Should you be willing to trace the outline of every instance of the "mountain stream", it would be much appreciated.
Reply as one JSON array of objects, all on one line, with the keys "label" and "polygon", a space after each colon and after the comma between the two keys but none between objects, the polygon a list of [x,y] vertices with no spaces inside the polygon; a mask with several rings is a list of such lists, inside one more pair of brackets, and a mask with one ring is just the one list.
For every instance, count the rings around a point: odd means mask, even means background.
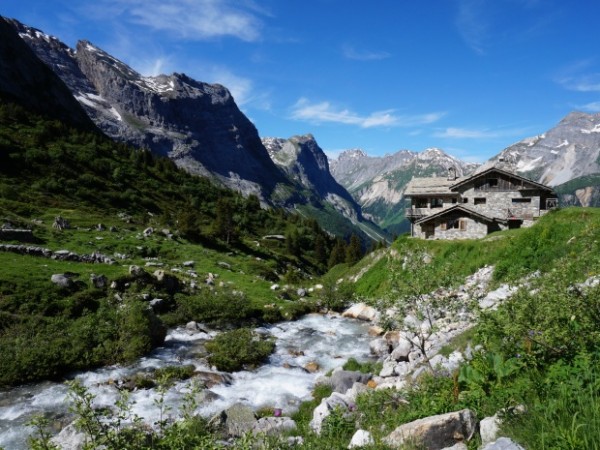
[{"label": "mountain stream", "polygon": [[[256,370],[235,372],[228,381],[210,387],[211,395],[205,395],[197,407],[198,414],[209,417],[239,401],[256,409],[263,407],[279,407],[288,416],[303,401],[311,398],[311,391],[317,378],[331,369],[342,365],[351,356],[360,361],[369,359],[368,323],[333,315],[310,314],[296,321],[285,322],[256,330],[276,338],[276,350],[267,363]],[[113,407],[119,395],[118,382],[137,373],[174,365],[194,365],[197,371],[212,372],[205,359],[204,343],[215,333],[191,332],[184,328],[170,330],[163,346],[129,366],[113,366],[74,375],[95,397],[94,407]],[[33,416],[41,414],[50,419],[57,429],[74,419],[69,411],[68,388],[62,383],[44,382],[0,391],[0,446],[8,450],[27,449],[27,439],[34,429],[26,424]],[[138,389],[131,393],[132,412],[151,425],[160,419],[160,410],[156,402],[161,397],[156,389]],[[169,415],[175,415],[189,389],[192,379],[173,384],[163,396]],[[309,372],[304,368],[310,363],[317,363],[317,372]]]}]

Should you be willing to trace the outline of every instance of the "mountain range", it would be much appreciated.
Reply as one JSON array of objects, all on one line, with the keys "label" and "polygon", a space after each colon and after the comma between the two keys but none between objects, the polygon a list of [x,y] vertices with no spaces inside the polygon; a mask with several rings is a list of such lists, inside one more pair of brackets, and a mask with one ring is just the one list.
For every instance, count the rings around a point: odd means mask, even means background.
[{"label": "mountain range", "polygon": [[388,231],[401,232],[406,230],[408,224],[404,218],[404,189],[411,177],[444,176],[449,167],[454,167],[459,177],[488,168],[502,160],[508,169],[530,179],[553,187],[559,196],[561,205],[600,206],[600,113],[592,114],[580,112],[572,112],[551,129],[542,134],[522,140],[508,147],[482,165],[461,161],[436,148],[427,149],[420,153],[404,150],[382,157],[373,157],[358,149],[346,150],[330,163],[332,174],[351,194],[361,206],[365,215]]},{"label": "mountain range", "polygon": [[451,166],[462,176],[487,167],[502,158],[516,173],[554,187],[564,205],[594,206],[600,204],[600,114],[571,113],[551,130],[513,144],[482,165],[462,161],[437,148],[430,148],[420,152],[405,150],[379,157],[370,156],[358,149],[346,150],[336,159],[329,160],[312,135],[262,138],[252,122],[240,111],[228,89],[224,86],[197,81],[182,73],[145,77],[88,41],[82,40],[72,49],[56,38],[11,19],[2,19],[0,23],[0,97],[7,101],[18,101],[29,108],[89,129],[96,127],[112,139],[168,157],[190,173],[208,177],[215,182],[248,195],[255,194],[263,205],[280,206],[314,217],[329,231],[346,237],[355,232],[380,241],[385,235],[381,228],[393,234],[405,231],[408,225],[404,217],[404,188],[412,177],[443,176]]},{"label": "mountain range", "polygon": [[[364,241],[384,239],[386,235],[375,225],[364,218],[357,203],[331,176],[325,155],[313,137],[293,138],[269,154],[252,122],[239,110],[229,90],[222,85],[204,83],[179,73],[149,77],[143,76],[90,42],[81,39],[73,50],[56,38],[11,18],[2,21],[5,50],[2,59],[6,67],[11,64],[11,53],[26,54],[31,64],[19,73],[8,72],[0,87],[7,99],[19,99],[28,88],[17,89],[17,85],[27,85],[24,75],[38,72],[48,75],[52,71],[63,83],[53,79],[52,83],[60,88],[60,98],[54,101],[68,104],[67,110],[82,112],[104,133],[112,139],[168,157],[190,173],[207,177],[218,183],[247,195],[255,194],[263,204],[301,210],[314,217],[330,232],[347,237],[354,233],[361,235]],[[293,159],[282,162],[282,158],[270,157],[276,154],[287,155]],[[48,104],[40,97],[36,101]]]}]

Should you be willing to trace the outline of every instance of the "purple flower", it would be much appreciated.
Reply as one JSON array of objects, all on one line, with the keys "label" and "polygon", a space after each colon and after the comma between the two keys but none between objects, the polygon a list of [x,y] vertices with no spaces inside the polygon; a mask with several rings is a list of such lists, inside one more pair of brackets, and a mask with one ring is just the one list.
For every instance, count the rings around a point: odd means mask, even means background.
[{"label": "purple flower", "polygon": [[280,408],[274,408],[274,409],[273,413],[275,417],[281,417],[282,413],[282,409]]}]

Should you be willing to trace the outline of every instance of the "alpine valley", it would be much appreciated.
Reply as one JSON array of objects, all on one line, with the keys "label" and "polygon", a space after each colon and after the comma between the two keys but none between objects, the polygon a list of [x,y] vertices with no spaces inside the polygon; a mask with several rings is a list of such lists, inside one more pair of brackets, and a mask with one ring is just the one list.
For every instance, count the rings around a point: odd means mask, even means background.
[{"label": "alpine valley", "polygon": [[[363,217],[359,206],[330,175],[326,157],[314,139],[290,139],[297,151],[286,153],[288,158],[284,164],[277,157],[272,160],[255,127],[239,109],[227,88],[221,85],[202,83],[180,73],[147,77],[141,75],[117,59],[87,41],[79,41],[75,49],[70,48],[56,38],[14,20],[5,21],[33,51],[62,81],[96,126],[112,139],[168,157],[180,167],[192,174],[208,177],[217,183],[246,195],[257,195],[263,204],[299,210],[315,219],[331,233],[348,238],[354,233],[360,236],[365,243],[386,239],[386,234],[373,223]],[[13,86],[6,84],[2,89],[9,95],[13,93]],[[303,177],[296,177],[293,173],[304,173]]]},{"label": "alpine valley", "polygon": [[408,224],[404,217],[404,189],[412,177],[435,176],[445,176],[449,167],[454,167],[458,176],[467,175],[477,170],[483,170],[501,159],[515,172],[533,180],[553,187],[559,196],[561,205],[588,206],[600,206],[600,113],[592,114],[572,112],[553,128],[540,135],[524,139],[508,147],[482,165],[461,161],[436,148],[429,148],[419,153],[405,150],[382,157],[372,157],[358,149],[344,151],[330,163],[332,174],[351,194],[360,205],[365,215],[388,231],[397,233],[407,231]]},{"label": "alpine valley", "polygon": [[[600,440],[600,208],[580,208],[600,204],[600,114],[571,113],[552,129],[514,144],[481,165],[461,161],[436,148],[373,157],[353,148],[330,162],[312,134],[265,138],[239,109],[227,87],[197,81],[184,74],[143,76],[90,42],[81,40],[74,49],[37,29],[0,17],[0,450],[51,449],[161,450],[188,449],[344,449],[396,450],[401,448],[515,450],[598,448]],[[412,177],[466,175],[500,162],[518,173],[555,188],[564,207],[550,209],[529,227],[495,230],[481,239],[417,239],[404,234],[389,244],[389,235],[406,230],[404,191]]]}]

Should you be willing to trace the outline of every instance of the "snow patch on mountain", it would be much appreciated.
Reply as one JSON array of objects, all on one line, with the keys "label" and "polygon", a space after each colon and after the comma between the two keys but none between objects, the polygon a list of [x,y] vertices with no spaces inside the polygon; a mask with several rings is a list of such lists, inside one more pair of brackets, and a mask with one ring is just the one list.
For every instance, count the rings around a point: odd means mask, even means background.
[{"label": "snow patch on mountain", "polygon": [[596,124],[592,129],[581,129],[581,132],[585,134],[598,133],[600,133],[600,124]]}]

